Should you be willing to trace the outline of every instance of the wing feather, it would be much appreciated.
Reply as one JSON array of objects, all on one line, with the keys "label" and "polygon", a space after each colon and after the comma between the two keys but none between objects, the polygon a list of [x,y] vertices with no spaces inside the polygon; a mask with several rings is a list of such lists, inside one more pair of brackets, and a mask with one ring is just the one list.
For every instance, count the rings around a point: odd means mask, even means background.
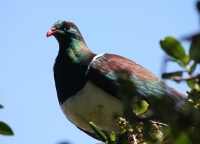
[{"label": "wing feather", "polygon": [[90,81],[105,91],[114,96],[117,98],[121,99],[118,95],[119,90],[118,86],[119,86],[116,82],[118,76],[115,72],[123,71],[128,73],[131,75],[129,79],[135,83],[137,88],[137,91],[138,95],[144,98],[148,98],[150,96],[163,96],[171,100],[172,101],[177,102],[185,100],[186,96],[182,93],[170,87],[166,84],[163,82],[152,73],[151,72],[140,65],[132,61],[121,56],[106,53],[106,54],[97,55],[95,59],[91,62],[88,68],[86,75]]}]

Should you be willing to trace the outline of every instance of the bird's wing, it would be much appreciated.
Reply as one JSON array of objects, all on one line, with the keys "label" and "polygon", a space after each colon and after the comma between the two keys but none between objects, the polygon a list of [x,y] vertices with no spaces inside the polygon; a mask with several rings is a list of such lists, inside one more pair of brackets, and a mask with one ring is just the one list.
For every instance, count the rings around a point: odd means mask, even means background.
[{"label": "bird's wing", "polygon": [[87,70],[86,75],[91,82],[99,87],[108,93],[117,98],[121,99],[118,94],[119,90],[119,84],[115,82],[118,78],[118,76],[116,72],[120,72],[121,71],[126,72],[130,74],[129,80],[133,81],[135,83],[136,87],[136,91],[138,95],[145,99],[149,97],[150,96],[163,96],[175,102],[183,101],[186,97],[184,94],[170,87],[163,82],[153,74],[149,71],[140,65],[132,61],[121,56],[116,55],[112,54],[101,54],[95,56],[89,65]]}]

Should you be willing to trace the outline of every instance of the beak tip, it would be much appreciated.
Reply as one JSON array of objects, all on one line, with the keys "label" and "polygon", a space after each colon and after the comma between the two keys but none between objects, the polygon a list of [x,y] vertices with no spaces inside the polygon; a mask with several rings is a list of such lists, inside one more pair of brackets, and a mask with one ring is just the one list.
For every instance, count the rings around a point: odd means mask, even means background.
[{"label": "beak tip", "polygon": [[53,34],[51,30],[50,30],[46,33],[46,37],[48,37],[52,35]]},{"label": "beak tip", "polygon": [[58,32],[57,29],[53,28],[52,28],[47,32],[46,37],[48,37],[52,35],[53,35]]}]

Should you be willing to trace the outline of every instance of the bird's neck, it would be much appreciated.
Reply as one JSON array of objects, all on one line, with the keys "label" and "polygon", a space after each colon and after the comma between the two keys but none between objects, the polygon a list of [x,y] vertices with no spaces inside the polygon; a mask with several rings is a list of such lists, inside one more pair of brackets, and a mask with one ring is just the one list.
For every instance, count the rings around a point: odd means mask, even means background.
[{"label": "bird's neck", "polygon": [[62,54],[66,55],[69,60],[70,61],[75,64],[88,64],[95,55],[93,52],[91,52],[85,43],[84,40],[77,39],[72,37],[65,41],[59,43],[59,54],[57,55],[64,55]]},{"label": "bird's neck", "polygon": [[59,42],[60,48],[59,47],[59,52],[54,65],[54,75],[55,81],[58,97],[60,104],[61,104],[66,100],[72,96],[73,96],[84,87],[85,83],[87,82],[87,78],[85,76],[89,64],[95,55],[95,54],[90,51],[86,45],[84,41],[77,40],[77,39],[72,38],[67,41]]}]

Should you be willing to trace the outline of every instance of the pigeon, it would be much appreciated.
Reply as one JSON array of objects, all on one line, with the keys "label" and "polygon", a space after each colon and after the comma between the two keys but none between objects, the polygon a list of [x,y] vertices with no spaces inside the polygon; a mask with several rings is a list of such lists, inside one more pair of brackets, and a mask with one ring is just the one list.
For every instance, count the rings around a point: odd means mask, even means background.
[{"label": "pigeon", "polygon": [[[59,50],[53,67],[55,83],[59,104],[64,114],[70,122],[74,124],[78,128],[94,138],[98,139],[91,128],[89,124],[91,122],[95,123],[103,132],[108,133],[112,132],[119,133],[119,129],[116,124],[116,120],[113,116],[114,114],[123,115],[124,106],[123,99],[119,94],[120,89],[120,85],[118,81],[119,76],[118,72],[122,71],[128,73],[129,75],[128,79],[136,85],[135,94],[142,99],[148,100],[150,96],[158,97],[160,96],[173,103],[178,103],[183,101],[186,99],[186,95],[174,89],[166,84],[152,73],[137,63],[124,57],[118,55],[106,53],[96,54],[91,51],[86,44],[78,28],[73,22],[66,20],[58,20],[45,35],[48,37],[53,36],[57,39],[59,46]],[[150,107],[153,109],[157,106],[149,103]]]}]

